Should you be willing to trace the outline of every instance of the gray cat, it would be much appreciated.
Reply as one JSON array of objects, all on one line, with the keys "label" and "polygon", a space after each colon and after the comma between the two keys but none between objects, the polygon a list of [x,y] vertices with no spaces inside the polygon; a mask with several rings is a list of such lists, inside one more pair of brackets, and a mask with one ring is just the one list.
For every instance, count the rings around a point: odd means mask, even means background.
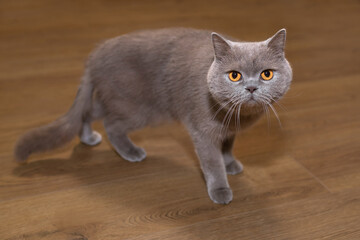
[{"label": "gray cat", "polygon": [[73,106],[66,114],[50,124],[30,131],[20,138],[15,148],[15,158],[19,161],[25,161],[30,154],[55,148],[69,141],[79,134],[81,142],[88,145],[96,145],[102,140],[101,135],[91,129],[91,121],[103,118],[106,132],[115,151],[123,158],[131,162],[138,162],[145,159],[146,153],[142,148],[135,146],[127,136],[129,132],[147,125],[169,120],[179,120],[186,126],[194,144],[206,182],[209,196],[215,203],[228,204],[232,199],[232,191],[229,186],[226,174],[236,174],[242,172],[243,166],[231,153],[236,131],[240,131],[251,125],[278,100],[288,91],[292,78],[292,70],[284,55],[286,30],[282,29],[272,37],[263,42],[242,42],[226,39],[218,34],[209,31],[181,28],[134,32],[108,40],[100,46],[90,55],[83,78]]}]

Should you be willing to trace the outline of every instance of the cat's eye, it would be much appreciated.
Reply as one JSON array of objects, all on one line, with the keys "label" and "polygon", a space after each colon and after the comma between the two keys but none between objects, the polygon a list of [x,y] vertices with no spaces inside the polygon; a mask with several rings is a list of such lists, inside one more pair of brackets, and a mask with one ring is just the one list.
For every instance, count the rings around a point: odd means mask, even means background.
[{"label": "cat's eye", "polygon": [[234,82],[236,82],[240,80],[241,78],[241,73],[240,73],[236,71],[231,71],[228,75],[229,79]]},{"label": "cat's eye", "polygon": [[264,70],[261,74],[261,78],[266,81],[268,81],[272,79],[273,77],[273,71],[271,70]]}]

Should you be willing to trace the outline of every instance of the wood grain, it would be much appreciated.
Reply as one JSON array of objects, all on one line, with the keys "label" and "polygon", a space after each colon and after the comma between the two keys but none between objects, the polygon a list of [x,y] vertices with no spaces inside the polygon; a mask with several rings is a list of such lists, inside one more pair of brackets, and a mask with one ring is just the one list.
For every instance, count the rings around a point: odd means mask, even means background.
[{"label": "wood grain", "polygon": [[[351,240],[360,239],[360,170],[360,56],[360,5],[359,1],[252,1],[248,0],[144,1],[26,1],[0,1],[0,239],[17,240],[99,239],[103,240],[134,239],[342,239]],[[98,147],[92,148],[81,145],[77,139],[61,149],[32,156],[27,165],[17,165],[13,160],[12,151],[16,140],[24,131],[52,121],[64,113],[71,106],[82,74],[84,61],[92,49],[104,39],[140,29],[181,26],[210,29],[250,41],[265,39],[284,26],[288,31],[286,53],[294,69],[294,81],[288,94],[277,107],[283,127],[280,128],[275,117],[263,118],[252,128],[236,138],[234,153],[245,165],[245,173],[228,177],[234,192],[234,200],[229,206],[214,205],[208,198],[203,178],[188,134],[180,124],[171,123],[134,132],[131,136],[136,143],[146,149],[149,157],[143,162],[134,164],[125,161],[115,154],[106,139]],[[95,129],[104,134],[101,122],[95,124]]]},{"label": "wood grain", "polygon": [[[335,195],[324,194],[316,197],[312,197],[302,200],[270,208],[222,217],[211,221],[197,223],[189,226],[174,229],[132,238],[132,240],[175,239],[270,239],[338,239],[358,239],[360,232],[358,221],[358,214],[360,210],[360,199],[354,200],[354,193],[345,191],[341,194]],[[356,192],[355,194],[360,194],[360,192]]]}]

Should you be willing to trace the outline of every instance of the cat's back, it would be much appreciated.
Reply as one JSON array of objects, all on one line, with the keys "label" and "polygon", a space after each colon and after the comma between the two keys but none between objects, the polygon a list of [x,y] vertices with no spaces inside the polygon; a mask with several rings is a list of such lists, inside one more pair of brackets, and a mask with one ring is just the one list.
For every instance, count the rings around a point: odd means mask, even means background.
[{"label": "cat's back", "polygon": [[162,28],[164,29],[142,30],[133,32],[122,35],[108,40],[103,43],[96,51],[101,51],[109,48],[113,48],[113,51],[115,47],[124,52],[128,52],[127,48],[128,49],[148,50],[163,51],[167,49],[172,48],[179,46],[185,46],[189,47],[192,45],[204,44],[206,42],[210,43],[209,40],[211,40],[211,32],[206,30],[195,29],[189,28]]},{"label": "cat's back", "polygon": [[172,43],[183,44],[196,43],[197,41],[201,41],[206,39],[210,39],[211,35],[211,31],[198,29],[177,27],[179,28],[167,28],[157,29],[141,30],[122,35],[113,39],[113,40],[117,40],[132,41],[133,43],[137,43],[155,45],[158,43],[166,44],[167,43],[171,44]]},{"label": "cat's back", "polygon": [[211,31],[186,28],[164,28],[166,29],[146,30],[138,31],[126,34],[110,39],[99,45],[91,55],[88,64],[93,70],[102,72],[103,68],[110,68],[114,70],[116,64],[117,66],[120,62],[128,67],[150,66],[153,68],[157,66],[163,66],[170,61],[174,61],[174,58],[182,59],[184,62],[187,59],[193,59],[193,56],[196,55],[199,50],[204,49],[203,53],[211,51]]}]

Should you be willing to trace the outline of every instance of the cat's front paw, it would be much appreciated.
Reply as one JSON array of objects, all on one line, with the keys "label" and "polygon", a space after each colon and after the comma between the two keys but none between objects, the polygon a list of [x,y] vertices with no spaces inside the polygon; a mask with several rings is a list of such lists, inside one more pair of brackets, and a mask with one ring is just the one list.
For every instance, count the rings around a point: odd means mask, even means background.
[{"label": "cat's front paw", "polygon": [[126,160],[130,162],[138,162],[143,161],[146,157],[146,153],[144,149],[137,147],[133,147],[125,151],[117,151],[120,155],[122,157]]},{"label": "cat's front paw", "polygon": [[227,174],[234,175],[235,175],[242,172],[243,170],[243,166],[239,161],[235,160],[233,161],[226,166],[226,170]]},{"label": "cat's front paw", "polygon": [[227,204],[231,202],[233,197],[232,190],[229,188],[218,188],[209,191],[209,195],[211,199],[214,203],[221,204]]}]

